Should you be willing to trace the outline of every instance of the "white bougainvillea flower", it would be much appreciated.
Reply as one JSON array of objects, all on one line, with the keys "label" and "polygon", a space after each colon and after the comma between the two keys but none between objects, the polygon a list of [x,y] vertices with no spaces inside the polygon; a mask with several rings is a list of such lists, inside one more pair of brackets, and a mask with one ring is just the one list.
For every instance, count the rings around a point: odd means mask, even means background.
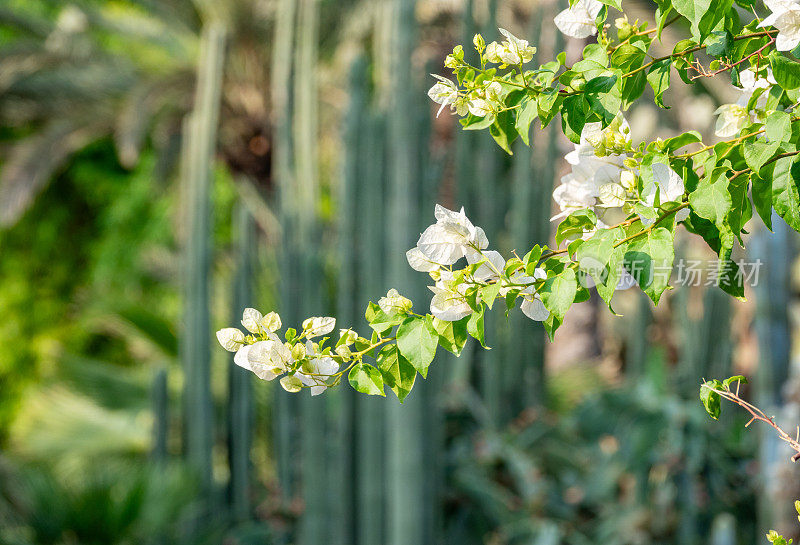
[{"label": "white bougainvillea flower", "polygon": [[243,312],[243,316],[241,322],[242,326],[251,333],[256,334],[260,333],[261,329],[261,323],[263,316],[259,311],[253,308],[246,308]]},{"label": "white bougainvillea flower", "polygon": [[435,74],[430,74],[439,81],[432,86],[428,92],[428,97],[436,103],[441,105],[437,113],[437,118],[445,107],[455,104],[459,96],[457,85],[451,80]]},{"label": "white bougainvillea flower", "polygon": [[280,317],[277,313],[273,311],[265,315],[261,320],[261,325],[266,331],[275,332],[281,328],[282,324]]},{"label": "white bougainvillea flower", "polygon": [[597,29],[595,23],[597,17],[602,8],[603,4],[597,0],[578,0],[575,4],[556,15],[554,21],[558,29],[564,34],[571,37],[582,39],[597,34]]},{"label": "white bougainvillea flower", "polygon": [[250,348],[246,355],[247,366],[238,363],[243,367],[248,368],[261,379],[270,381],[288,370],[294,360],[293,360],[290,349],[275,336],[272,333],[269,340],[259,341],[250,346]]},{"label": "white bougainvillea flower", "polygon": [[[759,77],[751,67],[740,72],[741,94],[736,104],[746,108],[753,94],[759,89],[768,89],[777,84],[772,74],[771,68],[768,67],[766,77],[762,76]],[[762,92],[756,101],[755,107],[757,111],[765,108],[768,97],[768,92]]]},{"label": "white bougainvillea flower", "polygon": [[574,173],[569,173],[561,178],[561,184],[554,189],[553,198],[560,208],[561,212],[550,219],[553,221],[562,218],[577,210],[594,207],[597,201],[596,198],[598,191],[593,182],[583,177],[578,176]]},{"label": "white bougainvillea flower", "polygon": [[457,321],[469,315],[473,312],[463,295],[447,289],[442,289],[435,286],[428,286],[434,294],[430,306],[431,314],[441,320],[448,321]]},{"label": "white bougainvillea flower", "polygon": [[[533,276],[526,275],[520,272],[513,275],[510,279],[514,284],[531,284],[521,290],[520,294],[522,301],[520,308],[525,315],[529,318],[536,321],[546,321],[550,314],[542,302],[533,284],[534,282],[547,279],[547,275],[545,270],[541,268],[535,268]],[[502,289],[500,295],[506,295],[502,292],[508,293],[509,289]]]},{"label": "white bougainvillea flower", "polygon": [[429,288],[434,294],[430,304],[431,314],[440,319],[446,321],[457,321],[472,313],[473,311],[466,301],[465,294],[467,287],[464,283],[453,287],[453,280],[454,276],[452,272],[444,270],[434,286],[429,286]]},{"label": "white bougainvillea flower", "polygon": [[392,288],[387,293],[387,295],[379,300],[378,305],[383,312],[387,314],[394,314],[398,312],[408,312],[412,307],[412,303],[408,298],[401,296],[396,289]]},{"label": "white bougainvillea flower", "polygon": [[334,317],[311,317],[303,321],[303,329],[309,339],[310,338],[329,334],[334,330],[336,321]]},{"label": "white bougainvillea flower", "polygon": [[771,15],[766,18],[758,25],[759,27],[772,26],[779,31],[778,35],[776,39],[775,46],[778,51],[790,51],[800,44],[800,3],[796,0],[765,0],[764,3],[772,11]]},{"label": "white bougainvillea flower", "polygon": [[614,208],[623,206],[625,204],[627,192],[620,183],[609,182],[600,186],[598,195],[599,205],[606,208]]},{"label": "white bougainvillea flower", "polygon": [[419,248],[415,247],[406,252],[406,257],[409,264],[414,270],[421,272],[431,272],[437,270],[441,267],[439,264],[429,260],[425,256]]},{"label": "white bougainvillea flower", "polygon": [[502,272],[505,267],[505,260],[499,252],[491,250],[481,252],[473,252],[467,255],[467,259],[468,263],[473,264],[485,260],[478,268],[473,275],[474,279],[481,282],[484,282],[490,279],[499,279],[498,272]]},{"label": "white bougainvillea flower", "polygon": [[327,382],[331,375],[335,374],[339,369],[339,364],[330,357],[324,356],[315,356],[316,352],[312,343],[306,342],[306,351],[310,358],[308,362],[303,364],[302,370],[297,372],[295,375],[302,383],[310,388],[311,395],[315,396],[324,392],[329,386]]},{"label": "white bougainvillea flower", "polygon": [[458,212],[451,211],[437,204],[435,208],[435,215],[437,223],[428,227],[422,234],[416,244],[425,259],[440,265],[450,265],[474,250],[473,246],[483,250],[489,244],[482,229],[475,227],[465,214],[463,208]]},{"label": "white bougainvillea flower", "polygon": [[253,345],[244,345],[238,350],[236,352],[234,356],[234,363],[239,366],[247,370],[251,370],[248,358],[249,352],[252,346]]},{"label": "white bougainvillea flower", "polygon": [[483,98],[474,98],[469,101],[468,106],[468,112],[477,117],[485,117],[493,114],[494,110],[493,104]]},{"label": "white bougainvillea flower", "polygon": [[243,332],[236,328],[224,328],[216,332],[216,335],[219,342],[224,349],[231,352],[236,352],[241,348],[245,341],[245,336]]},{"label": "white bougainvillea flower", "polygon": [[510,65],[517,65],[529,62],[532,60],[536,52],[536,48],[529,45],[528,41],[517,38],[507,30],[500,28],[499,32],[507,39],[500,44],[493,42],[489,44],[486,49],[486,57],[489,62]]},{"label": "white bougainvillea flower", "polygon": [[[659,197],[661,203],[682,201],[685,189],[684,181],[677,172],[667,165],[663,163],[652,163],[653,184],[643,191],[642,202],[648,206],[652,207],[655,203],[656,192],[658,189]],[[689,216],[689,209],[685,208],[675,212],[675,221],[683,221]],[[650,225],[654,220],[639,216],[643,225]]]},{"label": "white bougainvillea flower", "polygon": [[469,112],[477,117],[485,117],[493,114],[498,109],[502,102],[502,96],[503,90],[501,85],[497,81],[492,81],[484,86],[482,90],[470,94],[469,100],[467,106]]},{"label": "white bougainvillea flower", "polygon": [[529,295],[523,295],[523,300],[520,306],[521,311],[529,318],[536,321],[544,321],[548,319],[551,313],[545,307],[538,294]]},{"label": "white bougainvillea flower", "polygon": [[715,135],[724,138],[732,137],[738,135],[743,128],[747,125],[750,120],[750,116],[745,108],[737,104],[723,104],[713,113],[718,116],[715,126]]}]

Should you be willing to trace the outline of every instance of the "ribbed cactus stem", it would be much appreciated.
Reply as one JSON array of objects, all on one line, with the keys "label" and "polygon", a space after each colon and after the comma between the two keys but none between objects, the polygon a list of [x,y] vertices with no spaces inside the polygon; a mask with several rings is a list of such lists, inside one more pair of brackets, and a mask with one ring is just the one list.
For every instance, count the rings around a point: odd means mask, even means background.
[{"label": "ribbed cactus stem", "polygon": [[222,83],[225,41],[225,28],[218,23],[210,22],[204,26],[201,37],[194,108],[187,124],[189,130],[183,134],[187,140],[184,150],[186,155],[182,160],[187,212],[183,215],[186,222],[186,239],[184,261],[184,310],[181,355],[185,374],[184,415],[187,460],[192,468],[198,472],[204,491],[210,492],[212,481],[213,416],[210,381],[210,344],[212,337],[209,315],[209,292],[211,217],[210,192]]},{"label": "ribbed cactus stem", "polygon": [[[248,520],[250,514],[249,484],[250,478],[250,460],[249,455],[253,432],[251,374],[246,370],[236,365],[231,359],[228,370],[228,457],[230,478],[228,496],[231,513],[234,519],[240,521]],[[251,284],[254,272],[253,257],[255,238],[255,224],[253,218],[244,206],[239,205],[234,209],[233,227],[237,238],[236,249],[236,267],[232,315],[234,323],[241,319],[243,309],[251,304],[252,296]]]},{"label": "ribbed cactus stem", "polygon": [[[286,248],[292,245],[293,226],[289,223],[292,197],[292,149],[291,126],[292,122],[291,99],[291,81],[296,9],[296,0],[279,0],[276,7],[276,18],[271,69],[271,99],[273,115],[273,171],[278,193],[278,215],[282,229],[283,245],[280,261],[281,289],[280,307],[283,319],[288,323],[296,323],[297,313],[292,313],[291,309],[294,303],[294,294],[289,291],[289,279],[293,277],[295,267]],[[273,433],[275,445],[278,480],[285,498],[289,498],[294,492],[294,470],[293,419],[296,412],[297,398],[276,389],[274,426]]]},{"label": "ribbed cactus stem", "polygon": [[168,457],[169,405],[168,393],[167,372],[165,368],[160,368],[154,374],[152,386],[153,436],[153,443],[151,456],[154,462],[159,463],[164,463]]},{"label": "ribbed cactus stem", "polygon": [[[418,141],[413,113],[418,106],[417,100],[419,90],[415,88],[410,59],[413,55],[416,24],[414,14],[416,3],[412,0],[395,0],[393,18],[395,24],[392,71],[393,78],[391,107],[389,111],[390,163],[387,221],[388,284],[413,297],[413,283],[405,256],[405,251],[413,245],[419,223],[417,203],[419,173],[416,147]],[[423,521],[425,475],[422,439],[420,435],[424,420],[424,398],[419,391],[407,398],[402,406],[395,400],[390,400],[387,407],[388,415],[386,428],[388,453],[387,519],[388,524],[386,544],[401,545],[426,542]]]}]

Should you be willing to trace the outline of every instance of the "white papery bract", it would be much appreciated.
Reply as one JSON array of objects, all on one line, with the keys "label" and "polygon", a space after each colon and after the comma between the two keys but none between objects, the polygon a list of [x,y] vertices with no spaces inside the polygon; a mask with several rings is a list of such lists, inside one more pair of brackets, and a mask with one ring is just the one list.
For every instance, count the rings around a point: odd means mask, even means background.
[{"label": "white papery bract", "polygon": [[301,371],[294,374],[302,383],[310,388],[311,395],[315,396],[324,392],[330,386],[327,382],[330,377],[339,370],[339,364],[330,357],[318,355],[313,344],[310,341],[306,343],[306,352],[309,357],[308,362],[304,363]]},{"label": "white papery bract", "polygon": [[[759,89],[763,89],[767,90],[772,86],[777,84],[772,74],[771,68],[767,67],[766,76],[760,76],[751,68],[742,71],[739,75],[741,86],[741,94],[737,101],[738,106],[747,107],[748,103],[755,92]],[[764,110],[768,97],[768,93],[762,92],[756,101],[755,110]]]},{"label": "white papery bract", "polygon": [[750,117],[745,107],[735,104],[723,104],[713,113],[718,116],[715,126],[715,135],[724,138],[735,136],[749,123]]},{"label": "white papery bract", "polygon": [[507,39],[501,43],[493,42],[487,45],[485,54],[488,61],[494,63],[508,65],[517,65],[526,63],[532,60],[536,52],[536,48],[529,45],[528,41],[517,38],[507,30],[500,28],[499,32]]},{"label": "white papery bract", "polygon": [[280,317],[277,313],[273,311],[265,315],[261,320],[261,325],[266,331],[275,332],[281,328],[282,324]]},{"label": "white papery bract", "polygon": [[467,302],[465,296],[467,288],[465,284],[454,285],[454,276],[452,272],[445,270],[440,273],[439,279],[434,286],[429,286],[429,288],[434,294],[430,306],[431,314],[440,319],[446,321],[457,321],[474,312]]},{"label": "white papery bract", "polygon": [[329,334],[334,330],[336,321],[334,317],[311,317],[303,321],[303,329],[307,337],[310,338]]},{"label": "white papery bract", "polygon": [[408,298],[401,296],[396,289],[393,288],[388,291],[386,296],[379,299],[378,305],[383,312],[387,314],[394,314],[398,312],[407,312],[411,310],[412,306],[412,302]]},{"label": "white papery bract", "polygon": [[439,264],[429,260],[418,247],[414,247],[406,252],[406,257],[409,264],[414,270],[421,272],[431,272],[437,270],[442,266]]},{"label": "white papery bract", "polygon": [[472,275],[475,280],[485,282],[491,279],[495,280],[499,279],[499,274],[505,269],[505,260],[499,252],[491,250],[480,252],[473,252],[467,255],[467,259],[468,263],[473,264],[485,260]]},{"label": "white papery bract", "polygon": [[[768,98],[768,89],[777,84],[772,74],[771,69],[767,67],[766,76],[758,74],[750,67],[740,73],[740,80],[742,87],[738,88],[741,92],[736,104],[723,104],[713,113],[718,116],[715,126],[715,134],[720,137],[726,138],[738,135],[744,127],[748,125],[750,121],[765,121],[765,109]],[[747,107],[753,94],[760,89],[764,89],[758,97],[754,105],[754,111],[750,112]]]},{"label": "white papery bract", "polygon": [[231,352],[235,352],[241,348],[245,341],[245,336],[243,332],[236,328],[224,328],[216,332],[216,335],[219,342],[224,349]]},{"label": "white papery bract", "polygon": [[[439,81],[432,86],[428,92],[428,97],[436,103],[441,105],[437,113],[437,117],[446,106],[451,106],[455,104],[459,97],[457,85],[451,80],[435,74],[430,74]],[[461,112],[459,115],[463,115]]]},{"label": "white papery bract", "polygon": [[554,21],[558,29],[564,34],[571,37],[581,39],[597,34],[597,29],[595,23],[597,17],[603,6],[602,3],[596,0],[578,0],[575,4],[556,15]]},{"label": "white papery bract", "polygon": [[469,113],[478,117],[486,117],[492,115],[502,106],[503,92],[502,86],[496,80],[488,83],[481,89],[470,94],[467,106]]},{"label": "white papery bract", "polygon": [[246,308],[243,312],[243,316],[241,322],[242,326],[250,332],[250,333],[257,334],[261,331],[261,323],[263,316],[259,311],[253,308]]},{"label": "white papery bract", "polygon": [[[550,313],[545,307],[533,284],[538,281],[545,280],[547,277],[546,271],[541,268],[536,268],[532,277],[519,272],[511,276],[510,279],[514,284],[529,284],[520,291],[522,302],[519,309],[529,318],[536,321],[544,321],[549,318]],[[510,288],[503,288],[500,293],[503,295],[508,292]]]},{"label": "white papery bract", "polygon": [[764,4],[772,11],[771,15],[767,17],[758,25],[759,27],[772,26],[779,31],[778,35],[776,39],[775,46],[778,51],[790,51],[800,44],[800,1],[796,0],[764,0]]},{"label": "white papery bract", "polygon": [[[437,204],[435,210],[436,224],[430,226],[423,232],[418,241],[417,248],[426,260],[443,266],[451,265],[477,248],[482,249],[488,245],[488,241],[482,229],[475,227],[465,214],[463,208],[458,212],[451,211]],[[409,263],[416,269],[415,265],[409,257]],[[415,261],[418,256],[415,252],[413,256]]]},{"label": "white papery bract", "polygon": [[288,370],[294,362],[290,348],[283,343],[273,332],[269,336],[269,340],[259,341],[250,346],[246,354],[246,360],[249,367],[245,367],[241,362],[236,363],[242,366],[249,369],[260,378],[264,380],[272,380]]},{"label": "white papery bract", "polygon": [[[635,188],[629,179],[632,174],[625,166],[627,155],[621,152],[628,147],[631,141],[629,123],[619,114],[604,130],[600,123],[587,123],[582,130],[580,142],[564,157],[572,167],[572,171],[561,178],[561,184],[554,189],[553,196],[561,211],[550,220],[560,219],[580,209],[615,208],[623,206],[631,193]],[[597,154],[598,149],[602,151],[602,157]]]}]

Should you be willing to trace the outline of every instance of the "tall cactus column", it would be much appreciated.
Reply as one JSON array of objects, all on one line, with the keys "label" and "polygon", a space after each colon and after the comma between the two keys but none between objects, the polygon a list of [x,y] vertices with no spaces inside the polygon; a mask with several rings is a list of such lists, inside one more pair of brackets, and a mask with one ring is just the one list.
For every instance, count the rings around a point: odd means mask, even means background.
[{"label": "tall cactus column", "polygon": [[209,274],[211,257],[210,190],[222,84],[225,40],[225,30],[221,24],[211,22],[204,27],[201,38],[194,109],[186,123],[184,154],[182,161],[182,184],[186,194],[185,202],[186,240],[184,254],[184,310],[181,355],[185,376],[184,402],[186,454],[189,463],[198,473],[206,493],[210,492],[212,484],[212,455],[213,437],[212,404],[210,384],[210,344],[212,337],[209,315]]},{"label": "tall cactus column", "polygon": [[[405,251],[413,245],[419,222],[417,215],[417,186],[418,176],[414,117],[415,93],[411,68],[409,61],[412,57],[415,32],[415,0],[395,0],[393,17],[395,22],[392,72],[393,78],[392,102],[389,113],[390,163],[387,224],[388,284],[413,297],[414,284],[410,277],[410,270],[405,259]],[[424,417],[424,397],[415,391],[401,406],[396,400],[388,400],[387,437],[388,460],[387,513],[387,544],[394,545],[425,543],[424,512],[425,468],[421,435]]]},{"label": "tall cactus column", "polygon": [[[231,359],[229,363],[228,378],[229,382],[228,403],[228,450],[230,478],[228,495],[231,513],[236,520],[242,521],[248,519],[250,510],[249,491],[250,460],[249,455],[252,438],[253,405],[251,383],[251,373],[238,366]],[[234,228],[238,241],[236,249],[237,262],[234,286],[233,310],[234,320],[240,319],[243,309],[249,306],[252,297],[251,282],[253,275],[253,264],[252,260],[255,238],[255,226],[252,216],[243,206],[238,205],[234,215]]]},{"label": "tall cactus column", "polygon": [[[279,0],[276,7],[277,12],[271,68],[271,99],[274,133],[273,173],[279,193],[277,207],[281,225],[283,248],[280,259],[281,289],[281,314],[285,322],[295,324],[299,313],[289,311],[294,305],[294,295],[287,284],[294,277],[295,269],[292,257],[285,249],[293,243],[292,234],[294,230],[289,212],[292,207],[292,128],[291,91],[296,4],[296,0]],[[294,494],[294,455],[296,451],[293,442],[294,417],[296,413],[297,398],[276,389],[274,410],[275,414],[273,435],[275,444],[277,473],[282,492],[287,499]]]}]

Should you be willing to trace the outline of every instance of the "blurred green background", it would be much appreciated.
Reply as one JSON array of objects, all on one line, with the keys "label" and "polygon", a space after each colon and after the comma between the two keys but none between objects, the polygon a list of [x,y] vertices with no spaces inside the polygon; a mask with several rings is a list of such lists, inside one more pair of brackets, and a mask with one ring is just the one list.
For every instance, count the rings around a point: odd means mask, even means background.
[{"label": "blurred green background", "polygon": [[[448,51],[480,30],[491,42],[499,24],[537,45],[541,62],[564,48],[574,61],[583,44],[564,44],[551,21],[567,0],[4,0],[0,6],[0,544],[412,544],[760,544],[770,526],[797,538],[792,504],[800,489],[785,447],[763,430],[744,430],[745,416],[726,406],[721,423],[708,419],[696,397],[700,380],[741,372],[754,378],[745,394],[791,429],[800,419],[800,385],[792,361],[795,241],[777,218],[775,233],[752,233],[746,257],[764,260],[758,284],[741,304],[713,287],[679,287],[655,310],[640,292],[619,293],[615,318],[595,299],[575,309],[550,345],[539,323],[497,312],[486,323],[491,352],[471,347],[458,360],[441,352],[427,379],[401,406],[395,398],[369,399],[342,387],[316,398],[288,394],[238,368],[213,339],[213,330],[237,322],[245,306],[279,310],[285,325],[326,313],[364,332],[363,309],[393,286],[426,308],[425,277],[410,270],[403,255],[432,218],[434,202],[465,209],[499,249],[522,251],[550,237],[551,193],[569,146],[558,131],[536,129],[532,150],[517,142],[513,156],[506,156],[487,135],[464,132],[424,96]],[[726,82],[704,78],[697,90],[670,89],[666,111],[645,103],[628,113],[636,137],[647,139],[693,128],[710,137],[713,109],[734,92]],[[655,5],[629,1],[630,15],[651,18]],[[709,258],[686,239],[678,255]],[[664,47],[682,36],[682,28],[668,29]]]}]

